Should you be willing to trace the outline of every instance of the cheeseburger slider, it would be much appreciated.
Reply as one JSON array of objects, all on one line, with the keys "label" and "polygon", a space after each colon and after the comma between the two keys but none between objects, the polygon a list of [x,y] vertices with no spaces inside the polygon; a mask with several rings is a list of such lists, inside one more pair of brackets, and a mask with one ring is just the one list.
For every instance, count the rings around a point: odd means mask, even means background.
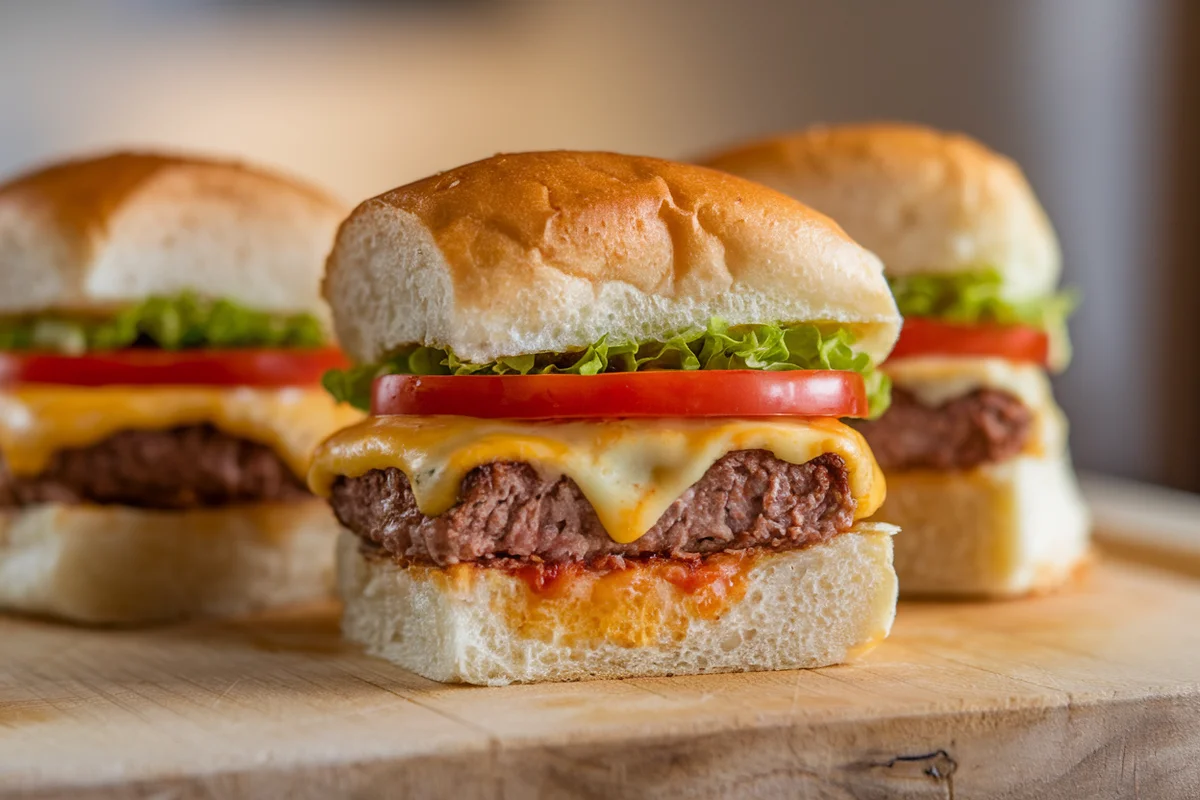
[{"label": "cheeseburger slider", "polygon": [[326,380],[333,393],[372,411],[371,417],[330,437],[315,453],[309,486],[329,499],[343,524],[337,576],[345,604],[344,632],[372,652],[434,680],[480,684],[808,667],[838,663],[876,644],[889,632],[896,599],[890,527],[867,521],[883,499],[884,483],[863,437],[837,420],[886,403],[886,382],[874,368],[894,342],[900,321],[877,260],[827,219],[780,193],[704,168],[605,153],[550,152],[497,156],[419,181],[362,203],[342,226],[328,262],[325,289],[338,335],[357,365]]},{"label": "cheeseburger slider", "polygon": [[1054,292],[1062,263],[1054,230],[1017,165],[970,139],[918,127],[871,125],[813,130],[744,147],[713,158],[709,164],[779,189],[835,218],[851,236],[882,258],[905,324],[885,369],[895,384],[891,409],[878,421],[859,423],[888,477],[889,493],[879,517],[904,529],[896,548],[896,568],[905,594],[1006,596],[1055,587],[1066,581],[1087,553],[1088,523],[1066,450],[1066,422],[1053,399],[1046,369],[1064,367],[1069,353],[1065,324],[1071,298]]},{"label": "cheeseburger slider", "polygon": [[318,290],[323,259],[342,213],[338,204],[312,188],[233,164],[142,154],[121,154],[53,166],[0,185],[0,608],[97,623],[134,623],[192,615],[232,613],[321,596],[330,589],[335,520],[304,484],[311,450],[320,440],[358,415],[333,403],[318,385],[322,373],[342,360],[327,334]]}]

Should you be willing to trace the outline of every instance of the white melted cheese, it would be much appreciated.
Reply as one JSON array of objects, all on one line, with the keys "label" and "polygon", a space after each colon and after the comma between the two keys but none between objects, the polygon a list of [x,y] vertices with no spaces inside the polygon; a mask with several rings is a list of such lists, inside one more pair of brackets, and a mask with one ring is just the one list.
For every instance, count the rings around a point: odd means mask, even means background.
[{"label": "white melted cheese", "polygon": [[571,477],[590,501],[611,539],[625,544],[645,535],[672,503],[724,455],[736,450],[766,449],[787,462],[801,464],[828,452],[840,455],[848,466],[851,492],[857,502],[856,518],[867,518],[882,502],[885,490],[883,479],[866,443],[859,434],[836,420],[693,420],[671,419],[547,422],[484,420],[461,417],[380,416],[371,418],[335,434],[317,449],[309,476],[310,489],[326,497],[338,476],[357,477],[375,469],[398,468],[409,478],[419,510],[430,517],[446,512],[456,501],[460,485],[469,470],[494,461],[529,462],[544,473]]},{"label": "white melted cheese", "polygon": [[1050,384],[1045,370],[1036,364],[1017,363],[997,358],[911,357],[885,363],[884,369],[896,385],[914,394],[921,403],[930,406],[937,406],[982,388],[1004,391],[1021,399],[1026,405],[1035,410],[1053,402]]},{"label": "white melted cheese", "polygon": [[43,470],[56,450],[91,446],[123,430],[161,430],[183,425],[210,424],[227,434],[268,445],[302,478],[306,475],[314,446],[331,433],[362,418],[362,414],[336,402],[320,389],[285,388],[128,386],[114,387],[79,387],[44,385],[27,385],[0,392],[0,451],[14,475],[35,475]]}]

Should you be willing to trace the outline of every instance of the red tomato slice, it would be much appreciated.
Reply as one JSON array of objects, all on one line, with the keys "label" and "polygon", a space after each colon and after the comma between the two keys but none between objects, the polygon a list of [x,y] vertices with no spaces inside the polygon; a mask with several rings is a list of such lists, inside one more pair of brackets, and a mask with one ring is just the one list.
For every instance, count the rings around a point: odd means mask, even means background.
[{"label": "red tomato slice", "polygon": [[862,375],[848,371],[717,371],[652,371],[640,373],[608,373],[590,376],[570,375],[437,376],[388,375],[374,381],[372,411],[374,415],[455,415],[481,418],[540,419],[639,417],[718,417],[803,416],[866,417],[868,406]]},{"label": "red tomato slice", "polygon": [[1046,366],[1049,355],[1049,336],[1042,330],[1024,326],[974,325],[956,324],[921,318],[907,318],[895,347],[888,360],[927,355],[996,357],[1019,362],[1031,362]]},{"label": "red tomato slice", "polygon": [[318,385],[325,370],[346,367],[347,361],[339,349],[331,347],[309,350],[265,349],[168,351],[153,349],[129,349],[72,356],[44,353],[0,352],[0,385],[27,383],[57,384],[79,386],[132,385],[232,385],[268,387]]}]

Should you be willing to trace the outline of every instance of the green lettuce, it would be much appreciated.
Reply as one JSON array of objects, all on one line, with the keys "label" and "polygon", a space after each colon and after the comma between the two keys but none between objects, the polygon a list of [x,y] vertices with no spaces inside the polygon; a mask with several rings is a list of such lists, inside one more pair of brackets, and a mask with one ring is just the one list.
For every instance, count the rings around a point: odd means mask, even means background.
[{"label": "green lettuce", "polygon": [[378,363],[331,371],[324,376],[323,385],[334,398],[365,410],[369,409],[371,385],[375,378],[389,374],[442,375],[567,374],[592,375],[608,372],[630,372],[644,370],[714,370],[747,369],[775,371],[806,369],[852,370],[864,376],[872,418],[882,413],[890,402],[890,382],[865,353],[853,351],[854,336],[846,329],[830,329],[812,324],[731,326],[715,317],[706,326],[683,331],[663,341],[639,342],[610,342],[604,337],[580,351],[569,353],[543,353],[504,358],[485,363],[464,362],[452,350],[419,346],[407,348]]},{"label": "green lettuce", "polygon": [[993,268],[964,273],[937,275],[930,274],[895,277],[888,279],[902,317],[931,318],[960,324],[993,323],[1003,325],[1025,325],[1043,330],[1050,336],[1053,362],[1065,365],[1069,359],[1070,349],[1066,320],[1077,305],[1077,294],[1070,290],[1039,297],[1016,300],[1003,295],[1003,278]]},{"label": "green lettuce", "polygon": [[205,300],[189,292],[170,297],[152,297],[109,316],[56,313],[0,318],[0,350],[42,350],[71,354],[143,346],[174,350],[194,348],[294,347],[320,347],[328,341],[319,319],[308,313],[281,314],[250,309],[228,300]]}]

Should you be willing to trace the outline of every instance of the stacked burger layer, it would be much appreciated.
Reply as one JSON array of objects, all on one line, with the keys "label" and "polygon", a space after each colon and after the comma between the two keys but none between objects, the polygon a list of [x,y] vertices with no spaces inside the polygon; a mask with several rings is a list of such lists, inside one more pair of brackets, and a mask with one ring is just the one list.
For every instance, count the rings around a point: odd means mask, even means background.
[{"label": "stacked burger layer", "polygon": [[506,155],[463,166],[366,201],[341,226],[324,283],[339,338],[359,366],[328,381],[334,391],[373,410],[371,418],[330,438],[315,455],[310,486],[330,499],[346,530],[340,548],[339,583],[346,606],[343,630],[375,653],[437,680],[485,683],[808,667],[837,663],[878,643],[889,630],[897,601],[890,528],[870,521],[884,495],[883,479],[864,439],[836,417],[865,415],[884,384],[874,368],[894,342],[900,321],[879,262],[827,219],[783,194],[717,171],[652,159],[601,153],[550,152]]},{"label": "stacked burger layer", "polygon": [[129,153],[57,165],[0,186],[0,607],[82,621],[130,623],[245,611],[324,596],[335,559],[345,635],[373,653],[435,680],[485,684],[826,666],[854,658],[889,635],[899,593],[1006,597],[1064,585],[1088,554],[1088,526],[1066,450],[1066,425],[1046,373],[1066,365],[1068,297],[1056,293],[1061,258],[1052,228],[1018,167],[969,139],[920,128],[878,125],[814,130],[733,149],[700,166],[618,154],[568,151],[498,155],[368,198],[348,215],[316,189],[232,163]]},{"label": "stacked burger layer", "polygon": [[912,126],[868,125],[816,129],[747,145],[708,159],[711,165],[782,190],[834,218],[857,241],[881,257],[906,325],[885,369],[894,382],[893,405],[881,419],[857,426],[871,443],[888,478],[889,494],[879,516],[903,528],[896,547],[896,565],[904,594],[1007,596],[1062,586],[1088,554],[1088,522],[1066,450],[1066,422],[1052,395],[1046,370],[1064,367],[1070,351],[1064,322],[1071,298],[1054,293],[1061,270],[1060,250],[1051,224],[1016,164],[965,137]]},{"label": "stacked burger layer", "polygon": [[336,521],[304,485],[311,450],[322,438],[359,415],[332,402],[318,383],[324,371],[343,362],[327,330],[328,315],[318,293],[324,254],[344,210],[340,204],[310,186],[234,163],[142,153],[122,153],[53,165],[0,185],[0,607],[89,623],[142,623],[202,615],[233,614],[328,596],[333,561],[330,549]]}]

